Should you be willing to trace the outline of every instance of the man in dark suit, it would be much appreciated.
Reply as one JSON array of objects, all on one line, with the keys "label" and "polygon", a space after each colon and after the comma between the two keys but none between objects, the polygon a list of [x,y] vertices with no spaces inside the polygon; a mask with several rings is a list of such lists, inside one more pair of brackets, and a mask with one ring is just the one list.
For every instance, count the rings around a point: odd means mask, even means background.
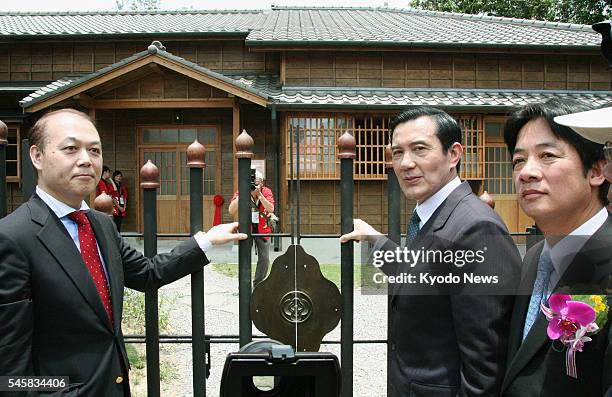
[{"label": "man in dark suit", "polygon": [[552,342],[547,333],[548,322],[541,310],[541,305],[549,306],[548,299],[552,293],[602,295],[604,304],[611,305],[612,279],[612,221],[606,208],[608,185],[602,172],[605,163],[602,145],[585,139],[569,128],[554,121],[556,116],[589,110],[585,105],[575,101],[564,99],[529,105],[517,110],[507,121],[503,136],[512,155],[513,175],[520,206],[526,214],[533,218],[544,235],[544,240],[530,249],[525,255],[521,281],[512,317],[507,371],[503,382],[502,395],[507,397],[554,396],[610,396],[612,380],[612,332],[609,319],[596,334],[587,335],[593,340],[585,342],[582,351],[575,352],[576,378],[569,370],[566,361],[567,349],[560,341]]},{"label": "man in dark suit", "polygon": [[72,109],[64,109],[45,114],[30,130],[30,156],[38,175],[36,193],[15,211],[0,221],[0,376],[68,376],[71,383],[56,395],[111,396],[129,395],[128,372],[129,366],[121,328],[123,292],[125,286],[141,291],[152,290],[200,269],[209,262],[204,252],[212,246],[247,237],[236,233],[237,224],[219,225],[180,244],[171,252],[148,259],[125,243],[117,231],[111,218],[88,207],[83,200],[94,190],[102,170],[102,148],[98,132],[87,115]]},{"label": "man in dark suit", "polygon": [[[512,295],[519,269],[520,257],[504,223],[492,209],[473,194],[469,185],[458,178],[459,163],[463,152],[460,127],[454,119],[444,112],[434,108],[422,107],[400,113],[391,121],[393,167],[406,198],[416,200],[417,204],[409,222],[406,247],[415,252],[443,253],[455,257],[448,262],[436,259],[419,260],[409,265],[405,259],[388,261],[383,269],[389,275],[415,277],[416,282],[396,282],[388,286],[393,295],[390,315],[392,323],[389,340],[391,345],[389,377],[390,395],[416,397],[493,396],[499,393],[503,375],[507,344],[507,334],[513,299]],[[373,252],[395,252],[398,247],[362,220],[354,219],[354,231],[341,237],[342,243],[351,239],[374,242]],[[498,281],[489,285],[473,285],[463,281],[463,276],[474,274],[496,276]],[[420,277],[424,275],[444,276],[449,274],[461,278],[459,284],[441,282],[432,287]],[[464,263],[459,255],[467,252],[483,254],[484,260]]]}]

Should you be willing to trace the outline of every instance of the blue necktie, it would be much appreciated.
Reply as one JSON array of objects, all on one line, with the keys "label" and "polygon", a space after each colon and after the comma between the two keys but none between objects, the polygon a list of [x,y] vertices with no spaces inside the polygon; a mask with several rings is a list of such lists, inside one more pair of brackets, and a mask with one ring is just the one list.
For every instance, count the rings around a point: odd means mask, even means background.
[{"label": "blue necktie", "polygon": [[420,219],[417,213],[416,208],[413,212],[408,225],[407,232],[407,236],[405,245],[406,247],[410,247],[413,241],[414,241],[418,234],[419,230]]},{"label": "blue necktie", "polygon": [[540,304],[547,299],[547,291],[553,268],[553,264],[550,255],[550,250],[546,249],[541,252],[538,264],[537,274],[526,317],[523,333],[523,340],[525,339],[536,319],[540,310]]}]

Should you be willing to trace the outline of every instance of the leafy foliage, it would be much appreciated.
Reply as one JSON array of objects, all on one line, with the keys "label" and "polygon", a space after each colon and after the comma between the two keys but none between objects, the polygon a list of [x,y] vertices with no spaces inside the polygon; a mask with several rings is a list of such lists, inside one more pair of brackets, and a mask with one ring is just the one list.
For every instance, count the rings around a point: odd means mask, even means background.
[{"label": "leafy foliage", "polygon": [[545,20],[551,21],[584,24],[591,24],[612,18],[612,0],[515,0],[511,1],[505,0],[412,0],[410,4],[413,7],[428,10],[464,13],[471,14],[482,14],[505,17]]}]

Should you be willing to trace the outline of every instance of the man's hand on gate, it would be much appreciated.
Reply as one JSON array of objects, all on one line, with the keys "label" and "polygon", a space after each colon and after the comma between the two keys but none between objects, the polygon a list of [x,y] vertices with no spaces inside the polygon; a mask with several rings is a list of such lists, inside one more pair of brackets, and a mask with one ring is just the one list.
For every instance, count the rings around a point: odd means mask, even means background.
[{"label": "man's hand on gate", "polygon": [[354,230],[352,232],[345,234],[340,237],[340,242],[343,243],[347,242],[351,240],[360,241],[371,240],[375,236],[381,235],[381,233],[376,230],[366,222],[360,219],[353,219]]},{"label": "man's hand on gate", "polygon": [[247,234],[243,233],[238,233],[238,222],[217,225],[211,228],[205,235],[212,245],[219,245],[238,240],[243,240],[247,238]]}]

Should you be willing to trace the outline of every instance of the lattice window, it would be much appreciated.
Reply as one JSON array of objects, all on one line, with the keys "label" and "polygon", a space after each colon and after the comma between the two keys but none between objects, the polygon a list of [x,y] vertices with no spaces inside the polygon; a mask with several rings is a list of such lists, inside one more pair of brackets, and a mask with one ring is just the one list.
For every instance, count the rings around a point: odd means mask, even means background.
[{"label": "lattice window", "polygon": [[[356,143],[356,156],[354,172],[354,178],[360,180],[383,180],[387,178],[384,166],[384,150],[389,141],[388,125],[392,115],[323,114],[294,114],[287,115],[285,130],[287,135],[286,153],[293,153],[293,176],[297,177],[298,164],[296,153],[300,154],[299,167],[301,179],[339,179],[339,161],[337,157],[336,139],[347,130],[355,135]],[[484,167],[485,150],[484,127],[482,115],[454,115],[462,128],[464,152],[461,164],[460,177],[464,179],[484,179],[485,172]],[[287,155],[287,179],[291,178],[291,158]],[[291,140],[293,140],[293,149],[290,148]],[[299,149],[297,137],[299,133]]]},{"label": "lattice window", "polygon": [[387,178],[384,164],[385,160],[385,147],[389,142],[388,124],[391,116],[368,116],[357,116],[353,119],[355,124],[353,129],[356,142],[356,160],[354,164],[354,175],[355,179],[379,179],[383,180]]},{"label": "lattice window", "polygon": [[454,116],[460,125],[462,130],[462,136],[463,140],[462,144],[464,150],[461,162],[460,171],[460,178],[464,180],[473,179],[478,180],[484,178],[484,155],[485,145],[483,120],[481,115],[456,115]]},{"label": "lattice window", "polygon": [[487,143],[485,159],[485,176],[483,188],[491,194],[515,194],[515,190],[512,175],[511,157],[503,141],[503,126],[506,118],[494,117],[490,117],[485,120],[485,134]]},{"label": "lattice window", "polygon": [[[286,153],[293,153],[293,176],[297,178],[298,165],[301,179],[340,179],[340,161],[337,158],[337,140],[344,132],[348,131],[354,135],[356,140],[356,157],[354,165],[354,179],[387,179],[384,167],[384,148],[388,140],[388,133],[387,128],[389,116],[337,114],[289,114],[286,120]],[[287,179],[291,178],[291,158],[287,155]],[[299,165],[297,154],[299,152]]]}]

